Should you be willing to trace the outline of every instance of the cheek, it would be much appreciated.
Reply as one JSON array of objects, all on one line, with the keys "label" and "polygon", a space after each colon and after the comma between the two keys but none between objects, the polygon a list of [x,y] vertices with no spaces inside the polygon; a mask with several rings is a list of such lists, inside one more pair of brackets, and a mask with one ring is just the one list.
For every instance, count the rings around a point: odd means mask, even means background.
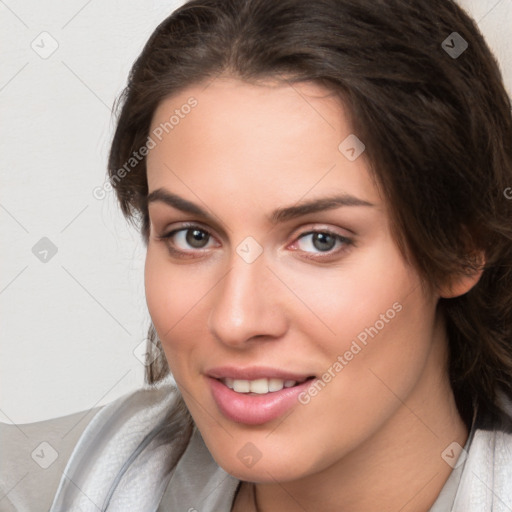
[{"label": "cheek", "polygon": [[336,375],[317,403],[318,407],[340,403],[340,414],[345,410],[357,411],[357,415],[345,418],[352,432],[370,432],[389,416],[399,403],[395,397],[407,397],[418,381],[427,363],[432,345],[435,311],[419,285],[416,274],[397,264],[388,269],[389,273],[383,274],[378,281],[362,280],[362,286],[351,289],[352,301],[345,298],[340,308],[344,313],[337,325],[337,341],[330,344],[329,370]]},{"label": "cheek", "polygon": [[175,308],[176,304],[176,298],[172,291],[172,278],[162,260],[151,247],[148,247],[146,255],[144,278],[145,286],[145,292],[148,309],[154,325],[160,337],[163,333],[170,329],[178,317],[178,312]]},{"label": "cheek", "polygon": [[[423,293],[418,273],[406,264],[392,244],[381,244],[378,251],[374,249],[358,253],[358,259],[347,259],[346,263],[333,271],[330,276],[321,273],[306,275],[299,280],[295,275],[296,294],[309,304],[315,315],[295,315],[295,321],[300,321],[301,331],[306,332],[309,343],[315,344],[315,353],[323,355],[322,379],[329,385],[317,401],[318,413],[330,403],[341,403],[348,409],[358,410],[364,421],[358,424],[355,431],[371,424],[377,410],[394,397],[391,389],[400,396],[406,396],[420,375],[427,359],[431,345],[435,314],[435,306],[430,298]],[[314,389],[311,396],[304,397],[305,401],[316,398]]]},{"label": "cheek", "polygon": [[377,330],[380,334],[390,330],[391,324],[398,324],[408,315],[403,313],[403,306],[407,303],[410,314],[408,319],[415,323],[425,303],[418,293],[419,279],[415,271],[406,265],[392,244],[379,243],[351,255],[334,268],[311,267],[306,273],[303,268],[283,267],[278,269],[284,283],[290,284],[296,297],[290,296],[288,313],[294,323],[307,333],[310,340],[316,343],[324,353],[335,354],[348,350],[352,341],[358,338],[363,341]]},{"label": "cheek", "polygon": [[[149,246],[146,254],[145,271],[145,290],[147,306],[154,326],[162,343],[163,348],[167,355],[172,352],[179,351],[181,346],[190,346],[190,340],[196,338],[194,330],[194,324],[187,321],[200,310],[201,300],[207,291],[206,286],[200,286],[205,281],[195,276],[190,276],[186,266],[171,265],[160,247],[153,247]],[[187,340],[181,335],[185,328],[188,333]]]},{"label": "cheek", "polygon": [[181,264],[170,261],[165,247],[150,242],[146,255],[145,268],[145,291],[148,310],[160,341],[172,374],[178,382],[184,383],[197,373],[197,361],[203,360],[205,351],[209,351],[212,345],[208,333],[208,317],[211,311],[211,296],[217,283],[221,280],[225,270],[207,265]]}]

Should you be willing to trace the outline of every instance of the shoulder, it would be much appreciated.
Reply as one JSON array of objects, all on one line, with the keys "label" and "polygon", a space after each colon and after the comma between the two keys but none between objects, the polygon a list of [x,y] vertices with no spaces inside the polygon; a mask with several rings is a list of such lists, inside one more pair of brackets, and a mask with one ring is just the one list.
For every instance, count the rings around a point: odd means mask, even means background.
[{"label": "shoulder", "polygon": [[[456,502],[453,511],[458,512],[476,512],[496,510],[512,510],[512,454],[512,433],[509,427],[505,428],[477,428],[469,448],[469,452],[463,454],[466,459],[463,473],[457,494]],[[504,409],[512,418],[512,402],[502,395]]]},{"label": "shoulder", "polygon": [[155,510],[166,483],[178,460],[187,446],[192,428],[192,421],[173,380],[166,378],[153,385],[146,386],[123,396],[103,407],[90,422],[75,446],[54,497],[51,510],[55,512],[66,512],[70,510],[98,510],[107,506],[117,510]]},{"label": "shoulder", "polygon": [[512,488],[510,484],[512,480],[512,434],[500,431],[477,430],[472,441],[467,457],[454,508],[455,512],[485,512],[493,510],[512,510]]},{"label": "shoulder", "polygon": [[[94,458],[104,453],[111,457],[111,463],[120,452],[119,448],[119,433],[127,432],[122,441],[136,442],[144,430],[152,428],[159,419],[165,419],[166,413],[172,414],[173,410],[171,406],[175,401],[178,394],[170,376],[156,385],[143,387],[127,393],[103,406],[72,414],[43,421],[25,424],[10,424],[0,423],[0,511],[4,512],[45,511],[49,510],[60,487],[70,474],[74,475],[77,471],[77,467],[86,462],[94,465]],[[174,431],[174,436],[178,441],[179,437]],[[66,478],[62,477],[66,469]]]},{"label": "shoulder", "polygon": [[10,424],[0,423],[0,449],[2,460],[0,468],[0,510],[7,512],[11,511],[48,510],[69,457],[83,431],[101,407],[35,423],[19,424]]}]

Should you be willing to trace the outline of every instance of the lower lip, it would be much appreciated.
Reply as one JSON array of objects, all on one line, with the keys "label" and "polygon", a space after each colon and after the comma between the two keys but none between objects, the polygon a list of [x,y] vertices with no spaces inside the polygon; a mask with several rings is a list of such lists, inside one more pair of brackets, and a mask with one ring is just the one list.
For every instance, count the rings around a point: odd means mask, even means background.
[{"label": "lower lip", "polygon": [[289,388],[283,388],[282,390],[265,394],[246,394],[238,393],[229,388],[220,381],[214,378],[208,378],[210,385],[213,397],[219,409],[223,415],[232,421],[249,425],[260,425],[271,421],[281,416],[291,408],[298,403],[298,395],[307,389],[313,380],[309,380]]}]

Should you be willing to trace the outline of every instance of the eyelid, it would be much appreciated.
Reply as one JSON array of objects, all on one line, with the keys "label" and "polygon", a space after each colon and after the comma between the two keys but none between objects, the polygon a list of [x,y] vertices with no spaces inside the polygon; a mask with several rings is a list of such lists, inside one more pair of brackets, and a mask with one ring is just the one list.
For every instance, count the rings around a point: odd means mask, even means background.
[{"label": "eyelid", "polygon": [[318,223],[309,223],[293,230],[289,236],[293,239],[292,244],[296,244],[299,239],[307,235],[318,233],[326,233],[344,240],[348,243],[353,244],[356,233],[348,228],[334,227],[324,223],[316,222]]},{"label": "eyelid", "polygon": [[[184,231],[190,230],[195,228],[208,234],[211,239],[217,239],[216,235],[213,234],[211,229],[204,227],[201,223],[197,222],[192,222],[183,222],[178,226],[174,228],[169,228],[165,229],[161,235],[156,235],[155,238],[159,240],[164,240],[169,239],[179,232]],[[200,251],[203,249],[194,249]]]},{"label": "eyelid", "polygon": [[208,227],[204,226],[201,222],[197,221],[185,221],[181,222],[174,223],[167,227],[161,230],[162,234],[157,237],[164,238],[169,237],[173,233],[183,230],[197,228],[208,233],[208,234],[213,236],[212,230]]}]

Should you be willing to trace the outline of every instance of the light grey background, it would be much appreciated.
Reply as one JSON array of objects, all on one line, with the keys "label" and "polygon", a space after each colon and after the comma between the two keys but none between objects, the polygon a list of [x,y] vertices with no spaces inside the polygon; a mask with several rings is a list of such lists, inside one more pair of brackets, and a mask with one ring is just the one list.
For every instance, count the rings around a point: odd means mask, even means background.
[{"label": "light grey background", "polygon": [[[0,106],[1,110],[0,141],[1,149],[0,246],[2,263],[0,277],[1,336],[0,341],[0,421],[21,423],[36,421],[80,411],[109,402],[143,384],[143,366],[139,359],[149,320],[144,298],[143,275],[144,249],[138,235],[123,219],[111,193],[101,200],[94,197],[93,190],[104,183],[107,153],[113,130],[112,103],[123,88],[130,67],[153,29],[182,1],[88,0],[32,2],[0,0]],[[501,63],[508,90],[512,91],[512,44],[509,31],[512,24],[512,0],[460,0],[460,4],[473,15]],[[58,250],[52,257],[52,248],[40,240],[46,236]]]}]

